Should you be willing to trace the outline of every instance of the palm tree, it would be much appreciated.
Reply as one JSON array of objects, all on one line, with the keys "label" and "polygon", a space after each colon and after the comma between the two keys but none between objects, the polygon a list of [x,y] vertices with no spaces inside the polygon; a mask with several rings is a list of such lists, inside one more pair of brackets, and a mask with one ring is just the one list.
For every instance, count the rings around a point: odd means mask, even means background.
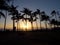
[{"label": "palm tree", "polygon": [[37,11],[36,11],[32,13],[33,17],[37,20],[35,20],[36,22],[36,26],[38,30],[37,19],[38,19],[37,15]]},{"label": "palm tree", "polygon": [[[37,9],[37,14],[39,14],[39,18],[41,18],[41,16],[40,11],[41,10]],[[40,20],[40,30],[41,28],[41,19]]]},{"label": "palm tree", "polygon": [[[3,18],[4,16],[4,20],[6,18],[4,14],[5,13],[0,12],[0,19],[2,15]],[[6,19],[4,25],[4,31],[5,29],[6,23]]]},{"label": "palm tree", "polygon": [[6,13],[4,25],[4,30],[6,30],[6,24],[7,14],[7,10]]},{"label": "palm tree", "polygon": [[45,20],[46,30],[47,28],[47,21],[50,21],[49,16],[46,15]]},{"label": "palm tree", "polygon": [[17,32],[18,30],[18,29],[19,17],[20,14],[19,14],[18,10],[15,9],[15,19],[17,23]]},{"label": "palm tree", "polygon": [[0,19],[2,15],[5,19],[5,17],[4,13],[0,12]]},{"label": "palm tree", "polygon": [[[26,24],[27,24],[27,20],[31,21],[32,29],[33,30],[33,22],[32,22],[33,17],[32,16],[31,12],[33,12],[27,8],[24,8],[24,10],[20,12],[23,12],[25,16],[26,15],[26,18],[24,18],[26,20]],[[27,15],[30,16],[30,18],[27,18]],[[26,19],[28,19],[26,20]],[[27,30],[27,29],[26,30]]]},{"label": "palm tree", "polygon": [[56,20],[54,19],[53,18],[50,22],[50,24],[53,24],[55,29]]},{"label": "palm tree", "polygon": [[16,27],[15,26],[15,22],[17,10],[15,9],[18,7],[14,7],[12,4],[9,10],[10,14],[8,15],[12,15],[12,18],[11,18],[13,21],[13,30],[14,32]]},{"label": "palm tree", "polygon": [[53,19],[50,21],[51,22],[49,23],[54,25],[54,29],[57,24],[57,28],[60,24],[60,21],[55,21],[57,20]]},{"label": "palm tree", "polygon": [[49,19],[49,15],[48,17],[44,11],[42,12],[41,13],[41,21],[45,21],[45,24],[47,30],[47,22]]},{"label": "palm tree", "polygon": [[16,15],[16,19],[15,19],[17,23],[17,30],[18,32],[18,28],[19,20],[20,20],[24,18],[23,15],[22,15],[17,11]]},{"label": "palm tree", "polygon": [[34,18],[31,14],[29,19],[28,19],[31,23],[31,27],[33,31],[33,22],[37,20],[37,18]]},{"label": "palm tree", "polygon": [[57,22],[57,19],[56,14],[57,14],[55,10],[54,9],[51,13],[52,16],[55,16]]},{"label": "palm tree", "polygon": [[31,15],[29,20],[31,23],[31,27],[33,31],[33,17]]},{"label": "palm tree", "polygon": [[7,4],[11,1],[9,0],[0,0],[0,10],[6,10],[7,11],[8,10],[10,6]]},{"label": "palm tree", "polygon": [[[57,20],[57,14],[59,16],[60,15],[58,11],[53,10],[51,13],[52,17],[55,16],[56,22]],[[57,24],[57,26],[58,26],[58,25]]]},{"label": "palm tree", "polygon": [[59,25],[59,21],[55,21],[55,25],[57,25],[57,29]]},{"label": "palm tree", "polygon": [[7,12],[9,8],[8,2],[10,2],[10,0],[0,0],[0,10],[5,10],[6,12],[5,20],[4,25],[4,31],[6,26],[6,25],[7,13]]},{"label": "palm tree", "polygon": [[57,21],[58,28],[60,25],[60,21]]}]

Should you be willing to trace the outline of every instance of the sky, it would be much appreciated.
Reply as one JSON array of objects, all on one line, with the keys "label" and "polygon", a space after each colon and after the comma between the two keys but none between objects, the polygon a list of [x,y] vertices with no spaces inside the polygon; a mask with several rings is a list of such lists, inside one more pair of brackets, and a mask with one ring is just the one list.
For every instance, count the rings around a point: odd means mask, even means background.
[{"label": "sky", "polygon": [[[16,0],[18,1],[14,1],[15,5],[18,5],[19,6],[19,10],[23,9],[23,7],[26,7],[34,11],[38,8],[39,9],[43,11],[49,12],[54,9],[56,10],[60,10],[60,5],[59,7],[60,1],[60,0]],[[15,4],[15,2],[16,2],[16,3]]]},{"label": "sky", "polygon": [[[23,10],[24,6],[26,8],[28,8],[34,12],[35,11],[37,10],[35,9],[41,9],[39,10],[44,11],[48,14],[46,15],[50,15],[51,11],[54,10],[60,11],[60,0],[14,0],[14,4],[13,2],[14,6],[19,6],[17,7],[18,11],[19,11]],[[6,16],[8,17],[7,20],[7,26],[9,24],[10,25],[11,24],[12,26],[11,16]],[[0,28],[3,27],[2,24],[3,26],[4,18],[1,18],[0,21]]]}]

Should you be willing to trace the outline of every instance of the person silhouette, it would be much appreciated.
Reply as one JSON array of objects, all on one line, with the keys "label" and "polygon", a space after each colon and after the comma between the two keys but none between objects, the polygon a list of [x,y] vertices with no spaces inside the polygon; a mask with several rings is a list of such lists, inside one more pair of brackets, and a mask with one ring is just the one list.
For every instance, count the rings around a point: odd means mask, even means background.
[{"label": "person silhouette", "polygon": [[16,31],[16,27],[15,26],[13,31]]}]

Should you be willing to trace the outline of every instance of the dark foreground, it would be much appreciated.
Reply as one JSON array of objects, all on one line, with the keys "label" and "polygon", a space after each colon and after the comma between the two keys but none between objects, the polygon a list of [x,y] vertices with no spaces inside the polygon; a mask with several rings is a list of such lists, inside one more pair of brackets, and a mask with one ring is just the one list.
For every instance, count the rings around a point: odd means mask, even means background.
[{"label": "dark foreground", "polygon": [[4,45],[3,44],[13,45],[11,44],[16,45],[14,44],[21,45],[59,45],[60,43],[60,30],[58,29],[54,30],[51,30],[47,31],[49,30],[45,30],[41,31],[43,30],[37,31],[31,31],[25,32],[21,31],[17,32],[9,31],[3,31],[5,32],[0,31],[0,44]]}]

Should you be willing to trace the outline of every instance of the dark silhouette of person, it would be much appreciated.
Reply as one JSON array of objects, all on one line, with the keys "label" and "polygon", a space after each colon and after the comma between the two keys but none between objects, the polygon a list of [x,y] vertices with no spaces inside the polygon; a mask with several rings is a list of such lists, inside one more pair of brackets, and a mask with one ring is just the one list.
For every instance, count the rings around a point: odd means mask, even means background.
[{"label": "dark silhouette of person", "polygon": [[13,31],[16,31],[16,27],[15,26]]}]

